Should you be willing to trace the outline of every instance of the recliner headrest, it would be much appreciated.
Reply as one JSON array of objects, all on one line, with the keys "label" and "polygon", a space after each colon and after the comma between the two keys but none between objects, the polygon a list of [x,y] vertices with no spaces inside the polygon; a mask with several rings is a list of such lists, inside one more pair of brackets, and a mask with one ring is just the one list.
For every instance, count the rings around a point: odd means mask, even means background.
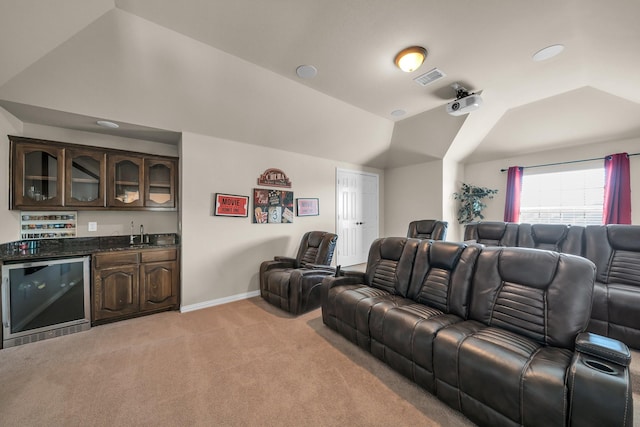
[{"label": "recliner headrest", "polygon": [[433,232],[436,222],[437,221],[431,220],[426,220],[422,221],[416,222],[416,229],[419,234],[429,234]]},{"label": "recliner headrest", "polygon": [[503,236],[505,232],[506,226],[506,222],[482,222],[477,224],[477,232],[479,239],[483,239],[500,240]]},{"label": "recliner headrest", "polygon": [[559,224],[534,224],[531,226],[532,234],[534,239],[537,243],[541,243],[556,244],[564,240],[569,229],[569,225]]},{"label": "recliner headrest", "polygon": [[617,225],[608,225],[607,228],[608,239],[611,245],[614,249],[640,252],[640,226],[615,224]]},{"label": "recliner headrest", "polygon": [[311,232],[309,236],[308,242],[308,246],[317,248],[318,247],[319,247],[323,239],[325,233],[319,232]]},{"label": "recliner headrest", "polygon": [[549,284],[555,276],[558,263],[559,255],[557,252],[537,250],[536,249],[509,247],[511,248],[501,248],[499,256],[498,270],[503,281],[532,287],[543,288]]},{"label": "recliner headrest", "polygon": [[453,270],[466,246],[459,243],[435,241],[432,241],[429,253],[429,262],[432,267],[448,270]]},{"label": "recliner headrest", "polygon": [[406,239],[402,238],[385,238],[382,242],[380,249],[380,254],[383,259],[398,261],[401,257]]}]

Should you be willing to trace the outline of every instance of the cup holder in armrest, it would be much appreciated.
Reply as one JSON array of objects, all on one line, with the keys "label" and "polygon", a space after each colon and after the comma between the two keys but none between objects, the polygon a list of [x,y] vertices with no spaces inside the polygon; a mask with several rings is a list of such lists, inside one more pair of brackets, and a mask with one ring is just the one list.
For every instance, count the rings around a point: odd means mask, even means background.
[{"label": "cup holder in armrest", "polygon": [[598,371],[608,374],[613,374],[617,372],[617,371],[608,365],[603,363],[599,361],[589,359],[585,359],[584,362],[587,366]]}]

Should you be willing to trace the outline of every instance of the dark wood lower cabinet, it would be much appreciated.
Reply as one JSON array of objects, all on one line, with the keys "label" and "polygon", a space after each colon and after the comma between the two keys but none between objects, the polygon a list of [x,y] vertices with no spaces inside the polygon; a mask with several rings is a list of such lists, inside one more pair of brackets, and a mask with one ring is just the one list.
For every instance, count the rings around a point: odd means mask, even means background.
[{"label": "dark wood lower cabinet", "polygon": [[140,281],[142,285],[140,288],[140,306],[141,310],[152,310],[177,306],[177,296],[178,270],[176,261],[167,261],[165,262],[144,263],[140,265]]},{"label": "dark wood lower cabinet", "polygon": [[92,319],[92,324],[97,324],[165,310],[175,309],[179,308],[179,271],[177,258],[177,249],[151,249],[119,251],[111,253],[101,253],[93,256]]},{"label": "dark wood lower cabinet", "polygon": [[97,270],[94,279],[94,299],[92,320],[96,321],[106,319],[121,317],[137,313],[139,310],[139,288],[138,271],[139,267],[136,265],[125,265],[123,266],[115,267]]}]

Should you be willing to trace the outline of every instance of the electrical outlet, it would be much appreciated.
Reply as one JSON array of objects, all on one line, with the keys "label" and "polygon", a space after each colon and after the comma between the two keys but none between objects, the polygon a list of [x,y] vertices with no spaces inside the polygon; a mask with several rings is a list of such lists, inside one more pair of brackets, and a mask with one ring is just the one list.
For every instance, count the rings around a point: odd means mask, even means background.
[{"label": "electrical outlet", "polygon": [[93,232],[97,231],[97,222],[88,222],[88,230],[89,232]]}]

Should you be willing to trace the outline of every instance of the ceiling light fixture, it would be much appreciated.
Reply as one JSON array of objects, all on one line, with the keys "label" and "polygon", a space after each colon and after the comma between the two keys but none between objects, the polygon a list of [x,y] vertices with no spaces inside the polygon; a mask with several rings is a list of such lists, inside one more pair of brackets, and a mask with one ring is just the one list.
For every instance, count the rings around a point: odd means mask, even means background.
[{"label": "ceiling light fixture", "polygon": [[395,63],[402,71],[407,72],[412,72],[418,69],[422,64],[427,56],[427,52],[425,48],[418,46],[413,46],[405,49],[398,53],[395,58]]},{"label": "ceiling light fixture", "polygon": [[533,60],[538,62],[546,60],[551,58],[561,53],[564,49],[564,45],[560,44],[555,44],[557,45],[552,45],[544,48],[535,53],[532,57]]},{"label": "ceiling light fixture", "polygon": [[99,120],[95,123],[98,125],[102,127],[109,128],[119,128],[119,125],[116,123],[109,121],[103,120]]}]

